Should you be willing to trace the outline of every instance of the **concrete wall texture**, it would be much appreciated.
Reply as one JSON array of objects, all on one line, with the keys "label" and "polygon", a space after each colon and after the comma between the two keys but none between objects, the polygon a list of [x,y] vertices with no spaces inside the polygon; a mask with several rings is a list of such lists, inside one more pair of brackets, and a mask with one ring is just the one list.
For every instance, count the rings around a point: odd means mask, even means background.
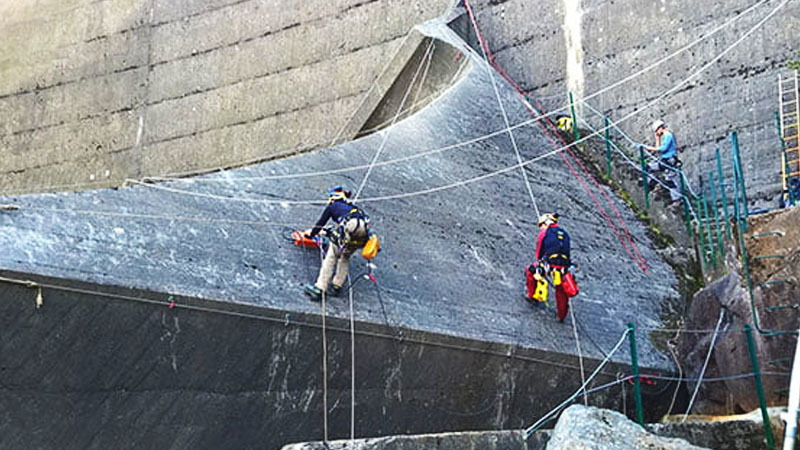
[{"label": "concrete wall texture", "polygon": [[[686,151],[682,156],[689,178],[694,181],[713,168],[714,147],[722,147],[725,170],[730,166],[728,132],[738,130],[749,199],[754,205],[775,207],[780,186],[780,146],[773,114],[778,108],[777,74],[786,72],[786,62],[795,57],[800,41],[793,32],[800,26],[800,3],[778,1],[755,2],[746,0],[699,2],[687,0],[592,0],[500,1],[472,0],[478,22],[499,62],[522,87],[541,99],[548,110],[566,106],[568,89],[579,99],[593,96],[586,101],[616,121],[638,110],[638,114],[620,124],[621,128],[641,141],[653,140],[647,127],[653,119],[662,118],[675,130],[679,143]],[[708,37],[655,68],[619,86],[595,96],[599,91],[663,59],[703,36]],[[686,84],[678,85],[742,38],[746,38]],[[582,60],[582,70],[568,70],[570,58]],[[567,8],[579,8],[580,24],[574,22],[575,13]],[[715,29],[734,19],[732,23],[712,34]],[[678,87],[663,98],[658,98],[673,87]],[[581,38],[580,46],[570,40]],[[578,58],[572,53],[581,51],[583,56]]]},{"label": "concrete wall texture", "polygon": [[328,2],[243,1],[221,0],[210,1],[118,0],[63,2],[50,0],[31,6],[4,5],[0,28],[5,47],[0,62],[0,154],[3,160],[0,181],[3,190],[44,190],[45,186],[98,183],[117,184],[126,178],[228,165],[328,145],[368,95],[378,101],[384,93],[370,87],[390,61],[389,80],[393,80],[416,47],[401,51],[412,26],[443,13],[446,1],[402,2],[347,0]]},{"label": "concrete wall texture", "polygon": [[[117,184],[124,179],[229,165],[314,148],[355,135],[417,47],[399,51],[413,25],[440,14],[452,1],[339,0],[332,2],[241,1],[87,0],[66,5],[49,0],[35,6],[5,5],[0,25],[5,48],[0,60],[0,153],[4,163],[0,171],[0,189],[20,191],[66,184]],[[772,114],[777,108],[777,77],[799,44],[790,31],[800,26],[800,4],[770,0],[757,5],[747,0],[698,2],[686,0],[590,0],[502,1],[472,0],[479,24],[500,64],[526,89],[542,99],[547,109],[564,106],[568,89],[582,99],[656,62],[701,37],[705,39],[651,71],[587,101],[615,119],[640,112],[619,126],[642,141],[650,138],[647,123],[661,117],[673,127],[685,152],[686,169],[693,181],[712,168],[714,147],[721,146],[728,166],[727,133],[738,129],[750,196],[754,205],[773,206],[780,186],[779,146]],[[648,108],[644,107],[725,50],[777,7],[773,16],[701,74]],[[384,84],[370,92],[370,87],[388,63],[391,68]],[[711,31],[730,20],[735,20],[716,33]]]}]

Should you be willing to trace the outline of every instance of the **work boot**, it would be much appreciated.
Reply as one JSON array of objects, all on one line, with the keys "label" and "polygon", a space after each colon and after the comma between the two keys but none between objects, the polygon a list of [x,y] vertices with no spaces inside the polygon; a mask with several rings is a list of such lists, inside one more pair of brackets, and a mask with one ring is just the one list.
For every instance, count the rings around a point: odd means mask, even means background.
[{"label": "work boot", "polygon": [[337,297],[341,294],[342,288],[341,286],[338,286],[334,284],[333,283],[329,289],[329,294]]},{"label": "work boot", "polygon": [[322,300],[322,291],[313,284],[307,284],[304,288],[304,293],[308,296],[314,301],[319,302]]}]

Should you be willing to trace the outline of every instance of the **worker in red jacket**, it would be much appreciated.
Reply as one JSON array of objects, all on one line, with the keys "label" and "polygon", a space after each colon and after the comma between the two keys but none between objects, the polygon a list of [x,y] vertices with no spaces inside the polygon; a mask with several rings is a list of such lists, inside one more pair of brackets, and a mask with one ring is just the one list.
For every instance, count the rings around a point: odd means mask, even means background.
[{"label": "worker in red jacket", "polygon": [[[547,213],[540,216],[537,223],[540,230],[537,238],[536,253],[536,260],[529,266],[526,276],[526,288],[528,298],[533,299],[537,281],[549,276],[556,290],[556,311],[558,320],[563,322],[567,314],[569,297],[578,293],[572,291],[572,285],[565,290],[565,276],[571,264],[570,253],[570,238],[568,233],[557,225],[558,214]],[[569,282],[574,284],[571,274]]]}]

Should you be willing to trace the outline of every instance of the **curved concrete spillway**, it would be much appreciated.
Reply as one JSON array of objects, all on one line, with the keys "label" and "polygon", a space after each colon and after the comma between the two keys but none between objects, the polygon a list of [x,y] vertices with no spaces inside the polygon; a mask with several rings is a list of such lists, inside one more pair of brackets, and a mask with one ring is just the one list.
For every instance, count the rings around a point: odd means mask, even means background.
[{"label": "curved concrete spillway", "polygon": [[[381,236],[383,249],[374,264],[377,287],[359,280],[353,287],[355,321],[362,327],[384,327],[554,354],[575,354],[573,327],[556,322],[552,308],[535,308],[523,301],[523,270],[532,259],[536,216],[519,168],[489,176],[518,162],[507,132],[480,138],[505,128],[498,95],[513,125],[531,119],[519,96],[455,35],[443,19],[420,26],[420,31],[460,49],[473,62],[464,75],[445,94],[416,114],[370,136],[329,149],[225,172],[119,189],[21,196],[1,200],[18,205],[20,210],[0,212],[0,267],[8,273],[77,282],[84,286],[131,288],[164,300],[168,296],[207,299],[214,304],[270,310],[289,324],[294,317],[319,316],[320,306],[301,295],[301,285],[314,279],[319,263],[317,252],[294,246],[283,237],[287,229],[310,227],[323,207],[305,202],[323,199],[326,188],[339,183],[355,190],[366,176],[366,167],[380,151],[362,191],[361,204],[372,217],[373,229]],[[661,302],[677,296],[675,275],[655,252],[643,228],[621,202],[615,201],[634,243],[650,266],[647,275],[634,263],[584,189],[557,154],[534,162],[525,168],[540,210],[559,212],[573,239],[573,258],[582,268],[577,276],[582,292],[572,303],[584,337],[590,338],[594,345],[583,344],[583,353],[597,360],[617,342],[629,321],[644,329],[658,327]],[[523,161],[547,154],[555,148],[536,123],[513,130]],[[641,365],[668,370],[668,360],[643,337],[639,340]],[[349,317],[348,298],[328,298],[327,314],[335,320]],[[319,360],[294,353],[275,356],[319,371]],[[506,411],[494,426],[517,426],[529,419]],[[216,340],[241,332],[218,328],[206,330]],[[469,426],[486,427],[486,422],[446,422],[445,429]],[[365,273],[365,261],[356,257],[350,266],[354,275]],[[181,362],[154,360],[153,366],[165,365],[178,374]],[[316,351],[320,346],[317,329],[305,336]],[[308,402],[316,404],[319,387],[313,379]],[[611,358],[618,363],[628,363],[629,353],[621,350]],[[401,425],[400,430],[421,431],[425,426]],[[13,341],[4,338],[4,351],[13,351]],[[47,294],[40,314],[48,314]],[[378,427],[363,431],[368,435],[382,430]],[[385,374],[375,371],[377,385]],[[383,431],[399,431],[387,424]],[[268,391],[279,390],[270,381]]]}]

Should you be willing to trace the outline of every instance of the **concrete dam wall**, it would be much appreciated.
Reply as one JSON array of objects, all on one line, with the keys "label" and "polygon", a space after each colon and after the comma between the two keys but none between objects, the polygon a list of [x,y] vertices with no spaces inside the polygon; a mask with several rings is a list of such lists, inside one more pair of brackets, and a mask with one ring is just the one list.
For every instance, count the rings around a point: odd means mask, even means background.
[{"label": "concrete dam wall", "polygon": [[[326,399],[330,438],[348,437],[353,393],[356,436],[525,427],[567,397],[581,384],[574,328],[555,319],[552,304],[535,307],[522,299],[523,271],[532,260],[536,210],[561,212],[561,223],[575,237],[572,250],[582,293],[572,301],[587,372],[608,357],[611,363],[590,386],[611,382],[627,372],[631,356],[627,343],[611,354],[631,322],[637,326],[640,364],[649,372],[671,372],[673,363],[654,345],[653,333],[662,326],[662,305],[678,298],[676,276],[655,249],[644,227],[607,188],[595,185],[570,153],[555,153],[551,134],[532,119],[527,105],[442,19],[423,24],[417,31],[468,61],[459,77],[439,96],[416,113],[365,137],[329,148],[227,171],[118,188],[1,197],[0,204],[17,207],[0,211],[1,325],[2,404],[0,446],[171,447],[252,446],[274,448],[291,441],[321,439]],[[371,216],[373,229],[382,237],[383,249],[371,268],[359,259],[352,261],[352,297],[329,298],[324,308],[302,296],[301,285],[314,279],[319,252],[294,246],[286,237],[287,230],[308,228],[319,216],[327,186],[363,187],[359,202]],[[591,404],[621,408],[623,396],[620,386],[588,394]],[[672,384],[658,383],[647,405],[654,416],[667,406]],[[508,131],[505,119],[514,124],[527,123]],[[355,382],[349,367],[355,353]],[[371,271],[376,282],[362,277]]]},{"label": "concrete dam wall", "polygon": [[[412,26],[442,13],[451,1],[372,1],[297,2],[117,0],[64,2],[49,0],[32,6],[5,4],[0,26],[5,43],[0,63],[0,155],[5,163],[0,171],[0,188],[7,192],[40,191],[63,185],[118,185],[125,179],[233,165],[321,147],[356,136],[371,116],[383,99],[398,100],[387,91],[417,49],[417,37],[407,37]],[[777,77],[799,46],[793,32],[800,24],[800,5],[777,0],[754,3],[743,0],[698,3],[688,0],[595,0],[500,1],[472,0],[478,22],[499,62],[524,89],[539,97],[548,111],[565,105],[568,91],[614,119],[642,110],[619,126],[641,141],[651,138],[646,126],[655,118],[664,118],[677,133],[687,171],[694,182],[713,167],[714,147],[722,146],[726,170],[730,160],[726,152],[728,131],[738,130],[752,204],[774,207],[780,184],[779,143],[772,114],[777,110]],[[668,57],[664,63],[612,89],[596,93]],[[733,45],[715,64],[682,85],[694,72]],[[644,106],[677,85],[677,89],[651,106]],[[591,120],[591,114],[579,105],[579,113]]]},{"label": "concrete dam wall", "polygon": [[368,119],[418,47],[420,37],[408,34],[415,25],[444,12],[446,1],[402,2],[347,0],[329,2],[116,0],[65,2],[50,0],[32,6],[17,4],[3,6],[0,30],[4,43],[0,64],[0,155],[4,163],[0,171],[0,190],[22,192],[122,184],[122,180],[222,166],[232,166],[315,148],[354,137]]}]

